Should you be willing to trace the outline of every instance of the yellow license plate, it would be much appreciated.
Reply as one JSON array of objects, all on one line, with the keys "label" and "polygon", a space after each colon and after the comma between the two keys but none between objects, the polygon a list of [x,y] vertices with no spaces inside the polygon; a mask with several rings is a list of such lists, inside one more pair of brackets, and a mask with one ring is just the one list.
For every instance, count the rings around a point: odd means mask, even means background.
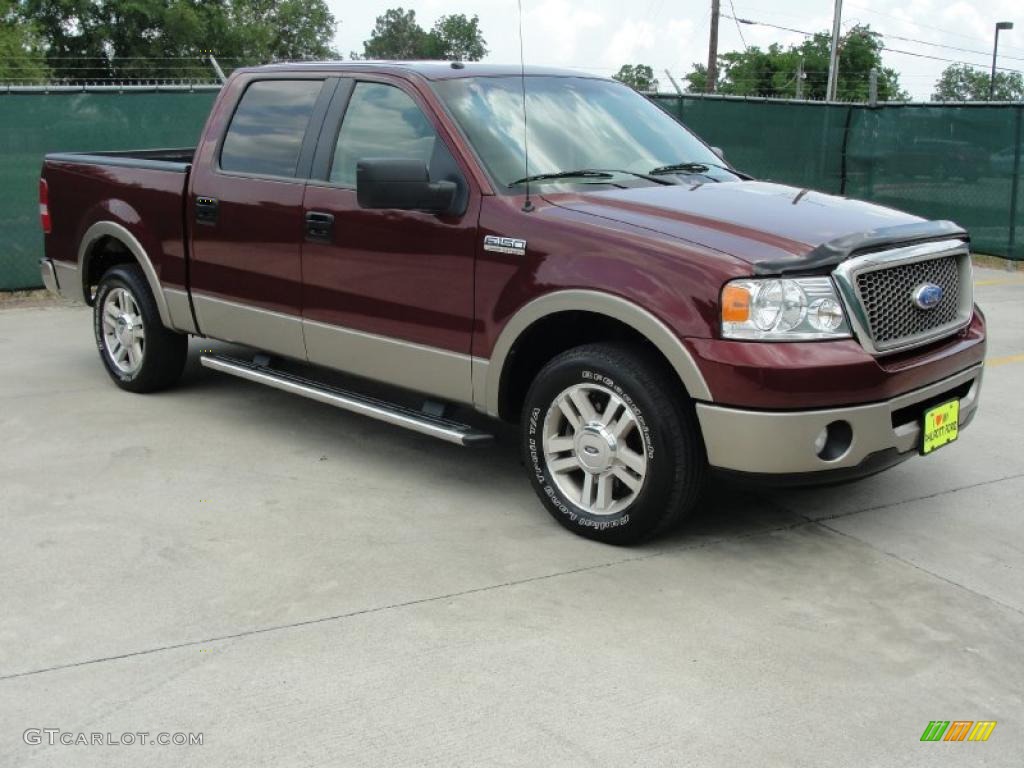
[{"label": "yellow license plate", "polygon": [[959,400],[954,400],[926,410],[923,419],[923,434],[922,453],[926,455],[943,446],[956,440],[958,436],[959,420]]}]

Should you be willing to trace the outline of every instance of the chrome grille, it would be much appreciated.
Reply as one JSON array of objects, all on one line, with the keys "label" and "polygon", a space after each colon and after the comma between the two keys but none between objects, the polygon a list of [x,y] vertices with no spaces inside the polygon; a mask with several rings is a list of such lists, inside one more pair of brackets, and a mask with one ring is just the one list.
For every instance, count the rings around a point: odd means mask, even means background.
[{"label": "chrome grille", "polygon": [[[905,339],[922,335],[956,322],[960,304],[960,275],[956,257],[948,256],[864,272],[856,276],[857,291],[869,324],[869,331],[876,345],[882,346]],[[942,288],[942,298],[938,305],[928,310],[921,309],[914,303],[913,296],[915,288],[925,283],[932,283]]]},{"label": "chrome grille", "polygon": [[[973,289],[968,244],[961,239],[951,239],[899,246],[886,250],[874,251],[845,260],[838,265],[832,274],[845,306],[853,331],[865,350],[874,355],[882,355],[912,348],[947,337],[969,324],[973,311]],[[915,304],[914,293],[927,283],[932,283],[942,289],[942,297],[932,309],[921,309]]]}]

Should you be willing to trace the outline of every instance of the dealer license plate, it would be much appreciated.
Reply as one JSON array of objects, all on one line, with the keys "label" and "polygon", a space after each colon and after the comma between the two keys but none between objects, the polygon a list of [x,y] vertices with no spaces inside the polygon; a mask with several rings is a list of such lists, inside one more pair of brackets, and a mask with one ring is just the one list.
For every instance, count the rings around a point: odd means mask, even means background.
[{"label": "dealer license plate", "polygon": [[956,440],[958,436],[959,420],[959,400],[954,400],[926,410],[923,419],[923,430],[922,453],[926,455]]}]

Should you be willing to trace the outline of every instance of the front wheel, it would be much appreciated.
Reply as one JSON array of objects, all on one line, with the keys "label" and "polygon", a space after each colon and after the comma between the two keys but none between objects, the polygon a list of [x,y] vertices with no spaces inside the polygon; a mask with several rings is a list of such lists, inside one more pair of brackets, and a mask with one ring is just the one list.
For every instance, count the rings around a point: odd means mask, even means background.
[{"label": "front wheel", "polygon": [[565,527],[586,537],[617,544],[633,543],[671,528],[694,507],[706,474],[706,459],[695,413],[680,383],[652,356],[626,345],[594,344],[571,349],[550,361],[538,374],[527,395],[523,415],[523,451],[533,487],[550,514]]},{"label": "front wheel", "polygon": [[181,375],[187,356],[187,336],[167,329],[162,324],[156,304],[142,271],[135,265],[119,265],[108,270],[100,280],[94,305],[94,333],[99,353],[105,368],[115,383],[123,389],[138,393],[155,391],[173,385]]}]

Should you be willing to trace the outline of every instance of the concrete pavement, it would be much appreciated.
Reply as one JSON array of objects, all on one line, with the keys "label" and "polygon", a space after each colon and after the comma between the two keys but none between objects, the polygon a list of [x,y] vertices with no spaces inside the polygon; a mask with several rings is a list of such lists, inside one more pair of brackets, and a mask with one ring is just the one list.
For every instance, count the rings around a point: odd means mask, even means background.
[{"label": "concrete pavement", "polygon": [[[192,363],[181,388],[139,397],[115,389],[96,358],[87,309],[52,304],[0,310],[0,766],[510,765],[1017,766],[1024,751],[1024,284],[1020,274],[977,270],[978,297],[989,318],[991,341],[981,412],[956,445],[857,484],[829,489],[769,492],[715,486],[698,516],[667,538],[628,550],[575,538],[551,521],[531,493],[510,432],[491,447],[467,450],[204,370]],[[203,745],[27,745],[22,738],[28,728],[57,728],[68,733],[202,732]],[[996,720],[998,724],[987,743],[920,743],[930,720]]]}]

